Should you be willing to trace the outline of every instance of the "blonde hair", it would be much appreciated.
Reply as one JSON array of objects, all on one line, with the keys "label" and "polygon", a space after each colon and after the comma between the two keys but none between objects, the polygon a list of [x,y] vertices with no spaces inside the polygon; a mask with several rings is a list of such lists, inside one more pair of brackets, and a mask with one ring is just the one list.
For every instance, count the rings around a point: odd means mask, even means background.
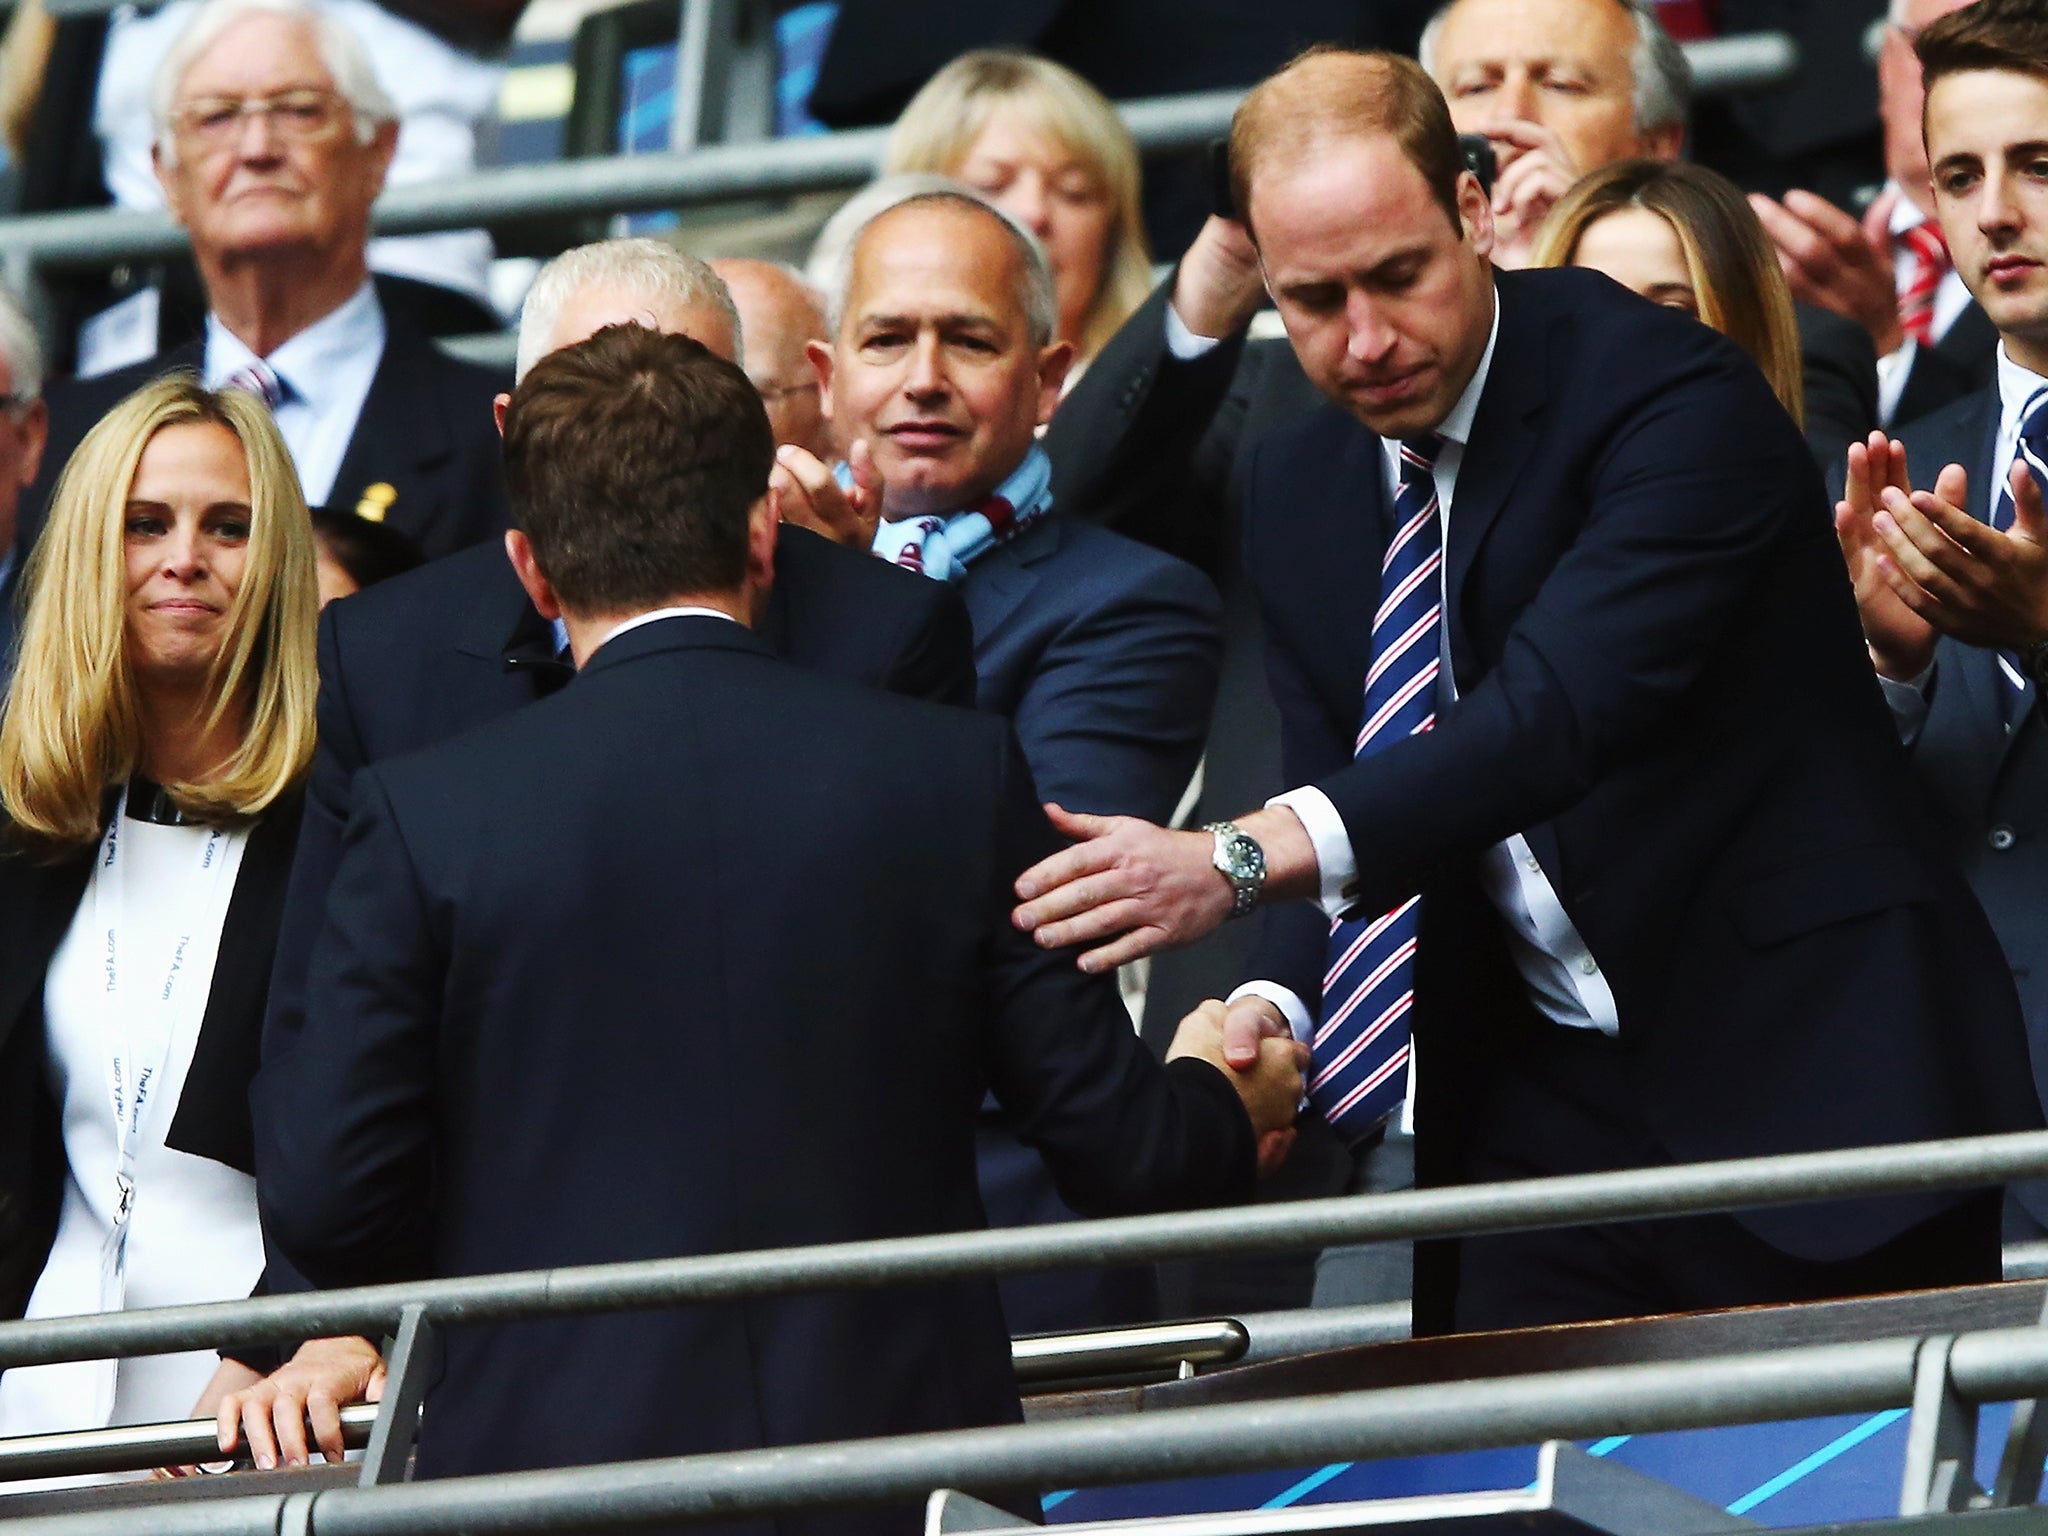
[{"label": "blonde hair", "polygon": [[1638,159],[1613,163],[1583,177],[1557,202],[1541,226],[1531,258],[1536,268],[1572,265],[1586,229],[1604,217],[1632,208],[1662,216],[1678,238],[1701,321],[1736,343],[1756,361],[1770,387],[1796,423],[1804,426],[1804,389],[1801,345],[1793,302],[1774,247],[1741,191],[1719,174],[1691,163]]},{"label": "blonde hair", "polygon": [[884,175],[919,172],[955,177],[989,122],[1002,107],[1017,107],[1034,127],[1088,162],[1108,196],[1113,212],[1100,282],[1075,340],[1081,360],[1092,358],[1147,296],[1152,285],[1152,262],[1142,223],[1140,158],[1131,135],[1107,99],[1084,79],[1059,64],[1022,51],[995,49],[965,53],[936,72],[906,107],[889,134],[882,167]]},{"label": "blonde hair", "polygon": [[204,782],[165,784],[177,806],[205,822],[230,823],[253,819],[299,781],[310,763],[315,738],[317,581],[312,526],[288,452],[266,407],[240,390],[206,391],[188,374],[174,374],[148,384],[123,400],[92,429],[61,473],[47,522],[24,571],[29,596],[18,667],[0,724],[0,801],[19,843],[56,855],[90,843],[101,833],[104,793],[136,772],[143,749],[141,716],[126,643],[126,507],[140,458],[155,433],[174,425],[212,422],[236,435],[247,463],[252,494],[247,566],[229,611],[227,638],[211,667],[209,729],[245,698],[250,718],[243,740],[219,771]]}]

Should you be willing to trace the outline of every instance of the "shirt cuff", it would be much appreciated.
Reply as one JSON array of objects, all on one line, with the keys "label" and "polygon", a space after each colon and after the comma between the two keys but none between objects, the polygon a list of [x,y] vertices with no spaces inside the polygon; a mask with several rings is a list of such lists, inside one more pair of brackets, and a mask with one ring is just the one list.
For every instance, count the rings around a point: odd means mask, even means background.
[{"label": "shirt cuff", "polygon": [[1206,355],[1220,344],[1220,339],[1201,336],[1193,332],[1179,316],[1169,299],[1165,309],[1165,338],[1169,353],[1176,359],[1182,361],[1194,361]]},{"label": "shirt cuff", "polygon": [[1935,663],[1931,663],[1912,680],[1900,681],[1878,675],[1878,681],[1891,712],[1895,728],[1903,744],[1911,746],[1924,726],[1929,710]]},{"label": "shirt cuff", "polygon": [[1295,1039],[1302,1044],[1313,1047],[1314,1022],[1298,996],[1293,990],[1277,983],[1263,980],[1253,980],[1240,985],[1226,998],[1226,1006],[1246,997],[1257,997],[1273,1003],[1284,1016]]},{"label": "shirt cuff", "polygon": [[1283,793],[1266,802],[1267,808],[1284,807],[1294,812],[1309,836],[1317,860],[1320,890],[1316,904],[1333,920],[1341,917],[1355,904],[1356,860],[1347,830],[1337,810],[1324,792],[1311,785]]},{"label": "shirt cuff", "polygon": [[1918,343],[1909,336],[1898,349],[1879,358],[1877,362],[1877,378],[1879,389],[1879,425],[1889,427],[1897,413],[1918,349]]}]

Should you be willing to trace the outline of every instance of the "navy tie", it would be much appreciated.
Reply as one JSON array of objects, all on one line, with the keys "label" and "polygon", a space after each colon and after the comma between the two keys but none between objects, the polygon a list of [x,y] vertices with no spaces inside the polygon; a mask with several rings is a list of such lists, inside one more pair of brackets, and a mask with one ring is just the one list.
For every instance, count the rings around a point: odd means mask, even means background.
[{"label": "navy tie", "polygon": [[[2048,389],[2036,393],[2028,402],[2022,414],[2014,461],[2026,465],[2039,486],[2048,492]],[[2017,654],[2003,649],[1997,651],[2001,701],[2006,725],[2010,729],[2025,713],[2028,679]],[[1992,499],[1992,527],[1999,532],[2009,532],[2016,518],[2016,507],[2008,478],[2004,478]]]},{"label": "navy tie", "polygon": [[[1399,1106],[1406,1093],[1419,896],[1411,898],[1396,909],[1373,919],[1340,919],[1332,924],[1320,1025],[1316,1031],[1310,1101],[1338,1134],[1354,1144],[1364,1139]],[[1394,533],[1383,560],[1379,605],[1372,629],[1373,656],[1365,687],[1364,720],[1354,748],[1357,759],[1432,727],[1440,659],[1442,539],[1433,470],[1445,439],[1433,434],[1400,444],[1400,485],[1394,505]]]}]

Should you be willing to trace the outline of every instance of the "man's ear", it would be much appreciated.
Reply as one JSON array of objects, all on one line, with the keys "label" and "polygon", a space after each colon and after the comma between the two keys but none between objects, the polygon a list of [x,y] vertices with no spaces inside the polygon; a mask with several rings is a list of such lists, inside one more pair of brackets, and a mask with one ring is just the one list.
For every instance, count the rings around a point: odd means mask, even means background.
[{"label": "man's ear", "polygon": [[49,414],[45,401],[40,396],[25,409],[21,420],[23,444],[17,467],[17,482],[23,489],[33,483],[39,471],[48,438]]},{"label": "man's ear", "polygon": [[1683,123],[1667,125],[1642,136],[1642,152],[1646,157],[1667,162],[1678,160],[1682,153],[1686,131]]},{"label": "man's ear", "polygon": [[512,399],[510,394],[501,392],[494,397],[492,410],[496,427],[501,440],[504,434],[506,414]]},{"label": "man's ear", "polygon": [[1456,197],[1464,236],[1479,255],[1490,256],[1496,243],[1491,200],[1475,173],[1467,169],[1460,174],[1456,188]]},{"label": "man's ear", "polygon": [[396,120],[391,120],[377,124],[369,145],[372,156],[372,202],[382,192],[397,147],[400,125]]},{"label": "man's ear", "polygon": [[1060,401],[1062,389],[1075,357],[1075,348],[1070,342],[1056,341],[1040,351],[1038,360],[1039,394],[1037,421],[1041,426],[1049,422]]},{"label": "man's ear", "polygon": [[522,530],[514,529],[504,533],[504,545],[507,556],[523,589],[542,618],[551,622],[561,617],[562,609],[551,584],[538,563],[530,540]]},{"label": "man's ear", "polygon": [[834,353],[829,343],[812,339],[805,344],[805,354],[819,382],[821,413],[828,422],[834,419],[832,383],[833,377]]},{"label": "man's ear", "polygon": [[749,508],[747,530],[748,555],[746,580],[750,595],[758,599],[772,587],[780,524],[772,496],[763,495]]},{"label": "man's ear", "polygon": [[154,174],[165,197],[167,208],[180,226],[185,226],[186,220],[181,187],[175,170],[164,162],[161,143],[153,138],[151,146],[151,163]]}]

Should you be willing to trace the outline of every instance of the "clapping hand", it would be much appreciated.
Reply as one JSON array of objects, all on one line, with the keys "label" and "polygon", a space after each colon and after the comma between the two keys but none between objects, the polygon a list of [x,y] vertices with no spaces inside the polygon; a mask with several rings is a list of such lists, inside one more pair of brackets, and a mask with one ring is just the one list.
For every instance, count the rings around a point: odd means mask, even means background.
[{"label": "clapping hand", "polygon": [[1891,249],[1890,219],[1899,195],[1896,191],[1879,198],[1860,222],[1816,194],[1794,190],[1781,203],[1761,194],[1750,195],[1751,206],[1778,250],[1780,264],[1795,299],[1830,310],[1859,323],[1870,332],[1880,356],[1896,351],[1903,342]]},{"label": "clapping hand", "polygon": [[884,486],[865,439],[853,442],[847,457],[854,484],[850,491],[840,485],[828,466],[804,449],[788,443],[778,447],[770,479],[770,494],[778,520],[804,527],[838,543],[864,552],[871,548],[882,511]]},{"label": "clapping hand", "polygon": [[1225,1073],[1243,1102],[1257,1139],[1259,1172],[1269,1176],[1283,1163],[1296,1135],[1293,1127],[1310,1058],[1309,1048],[1295,1041],[1282,1022],[1276,1032],[1251,1026],[1247,1003],[1277,1017],[1277,1009],[1259,999],[1248,998],[1227,1007],[1221,1001],[1207,1000],[1181,1021],[1166,1059],[1192,1056],[1209,1062]]},{"label": "clapping hand", "polygon": [[2048,637],[2048,514],[2039,485],[2023,463],[2014,464],[2007,484],[2014,498],[2015,520],[2003,533],[1967,513],[1966,473],[1956,464],[1943,470],[1933,492],[1910,493],[1893,484],[1883,487],[1872,525],[1885,545],[1884,575],[1897,600],[1935,629],[1969,645],[2017,650]]},{"label": "clapping hand", "polygon": [[1874,431],[1866,442],[1850,445],[1843,498],[1835,507],[1835,528],[1852,580],[1852,587],[1873,662],[1881,675],[1903,683],[1917,678],[1931,664],[1937,633],[1933,626],[1893,588],[1895,568],[1875,524],[1886,491],[1912,496],[1904,447]]}]

